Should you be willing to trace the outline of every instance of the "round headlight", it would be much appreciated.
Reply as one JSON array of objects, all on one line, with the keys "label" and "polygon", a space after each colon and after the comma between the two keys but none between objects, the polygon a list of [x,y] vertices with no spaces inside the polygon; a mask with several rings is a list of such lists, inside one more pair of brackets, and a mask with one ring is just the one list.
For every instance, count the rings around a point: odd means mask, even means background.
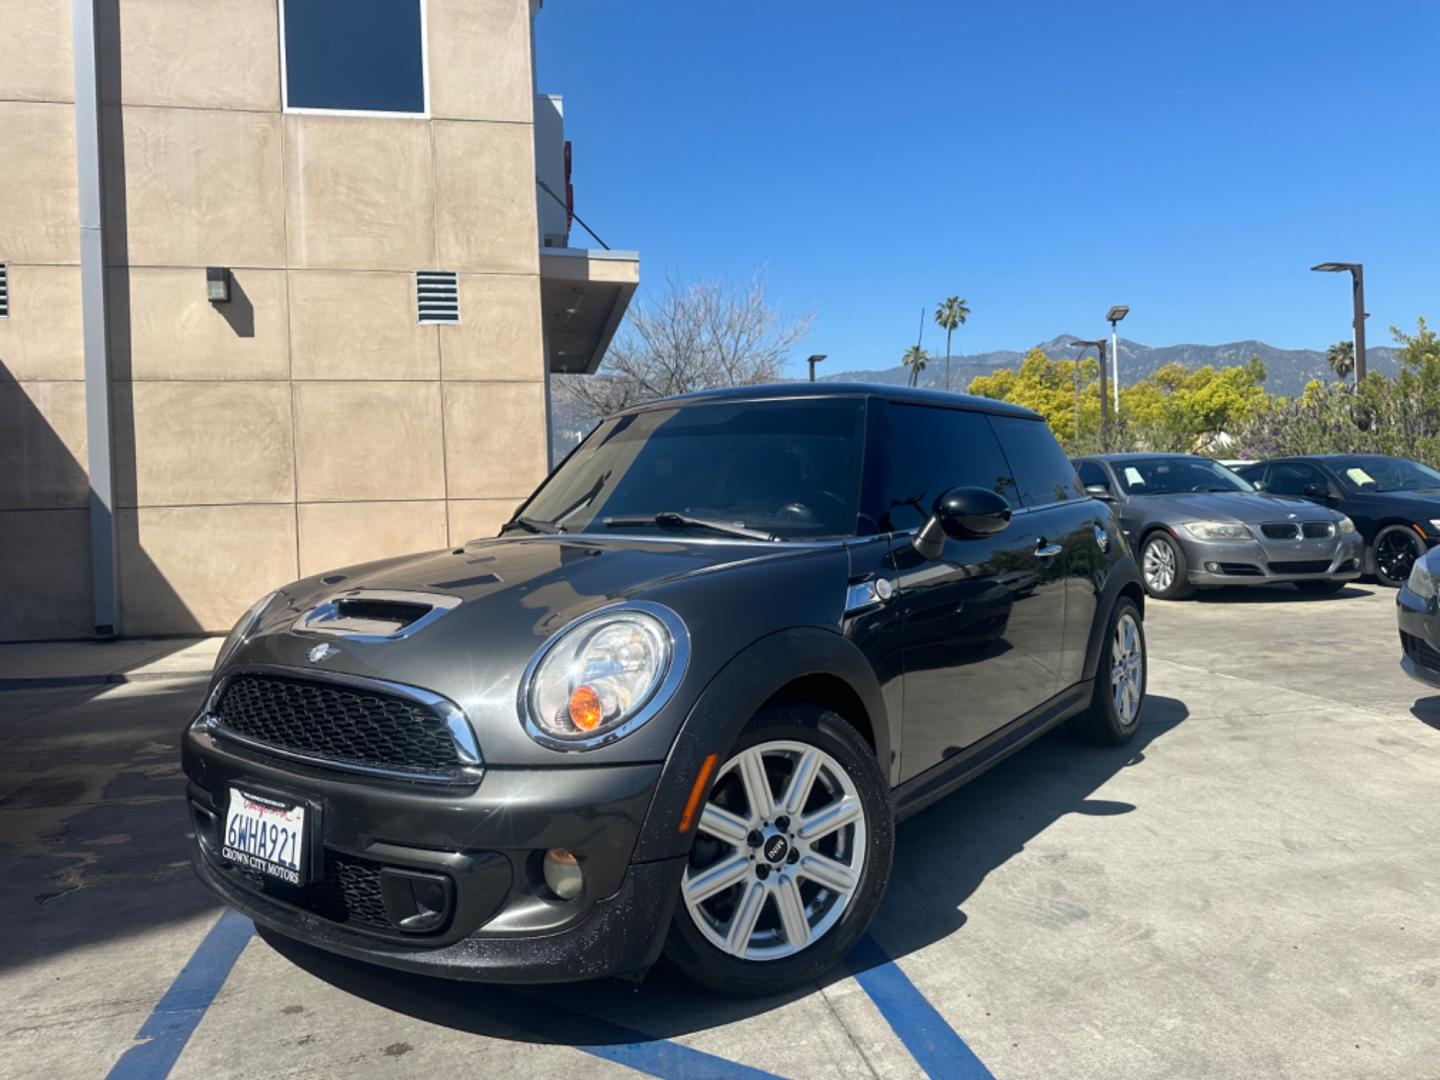
[{"label": "round headlight", "polygon": [[676,637],[684,634],[683,626],[671,611],[655,608],[666,617],[644,611],[620,609],[585,618],[562,631],[540,651],[523,686],[521,706],[528,730],[538,741],[581,749],[620,737],[639,725],[630,722],[648,717],[647,707],[670,675],[679,673],[676,657]]}]

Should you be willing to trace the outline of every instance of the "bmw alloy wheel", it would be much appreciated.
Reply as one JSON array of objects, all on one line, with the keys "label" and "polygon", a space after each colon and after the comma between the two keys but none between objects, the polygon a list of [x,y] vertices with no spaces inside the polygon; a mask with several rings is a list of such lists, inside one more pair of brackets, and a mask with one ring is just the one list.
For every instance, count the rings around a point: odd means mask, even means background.
[{"label": "bmw alloy wheel", "polygon": [[787,958],[821,939],[844,915],[860,886],[866,851],[866,814],[854,782],[835,758],[817,747],[799,741],[779,740],[761,743],[740,751],[722,766],[697,827],[695,852],[682,880],[682,899],[694,924],[711,944],[737,959],[766,961]]},{"label": "bmw alloy wheel", "polygon": [[1174,582],[1176,574],[1175,555],[1169,544],[1152,540],[1144,548],[1142,571],[1146,583],[1152,592],[1162,593],[1170,589]]},{"label": "bmw alloy wheel", "polygon": [[1128,728],[1136,723],[1144,694],[1144,672],[1142,638],[1135,617],[1126,611],[1116,624],[1112,649],[1111,691],[1116,714],[1123,726]]}]

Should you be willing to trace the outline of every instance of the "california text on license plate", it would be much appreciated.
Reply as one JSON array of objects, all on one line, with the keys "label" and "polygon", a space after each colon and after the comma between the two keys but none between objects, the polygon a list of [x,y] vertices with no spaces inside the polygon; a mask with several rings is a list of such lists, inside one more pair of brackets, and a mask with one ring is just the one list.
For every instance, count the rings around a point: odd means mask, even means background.
[{"label": "california text on license plate", "polygon": [[270,875],[293,885],[304,884],[304,854],[305,806],[291,801],[247,792],[237,787],[231,787],[222,850],[225,859],[250,870]]}]

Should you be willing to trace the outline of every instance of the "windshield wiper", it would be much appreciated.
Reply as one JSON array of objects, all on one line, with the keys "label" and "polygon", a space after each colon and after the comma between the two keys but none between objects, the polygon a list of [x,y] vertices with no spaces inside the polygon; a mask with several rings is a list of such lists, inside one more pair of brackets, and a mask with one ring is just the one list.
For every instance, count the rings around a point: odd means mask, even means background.
[{"label": "windshield wiper", "polygon": [[742,524],[692,516],[672,511],[663,511],[652,516],[621,516],[604,518],[602,524],[606,527],[617,527],[654,524],[665,526],[687,526],[703,528],[743,538],[777,542],[781,538],[761,530],[748,528]]},{"label": "windshield wiper", "polygon": [[502,533],[516,526],[522,527],[533,533],[551,535],[562,533],[566,531],[564,526],[553,522],[522,515],[513,519],[501,528]]}]

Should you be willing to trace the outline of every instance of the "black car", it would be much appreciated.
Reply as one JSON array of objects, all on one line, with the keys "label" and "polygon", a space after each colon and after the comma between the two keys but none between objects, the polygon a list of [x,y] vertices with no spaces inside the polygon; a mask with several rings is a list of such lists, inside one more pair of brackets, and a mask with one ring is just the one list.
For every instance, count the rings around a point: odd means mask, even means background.
[{"label": "black car", "polygon": [[234,907],[283,935],[378,964],[460,978],[539,983],[645,971],[664,952],[698,984],[729,993],[769,992],[810,981],[848,951],[867,927],[889,882],[895,819],[921,809],[1060,722],[1089,742],[1122,744],[1137,731],[1147,680],[1139,572],[1107,504],[1088,498],[1051,433],[1034,413],[992,401],[894,387],[798,384],[709,392],[642,405],[606,419],[541,485],[497,538],[309,577],[259,601],[224,642],[204,707],[182,738],[199,877]]},{"label": "black car", "polygon": [[1410,676],[1433,690],[1440,691],[1440,595],[1440,549],[1435,549],[1416,560],[1407,581],[1401,587],[1397,596],[1397,611],[1402,651],[1402,668]]},{"label": "black car", "polygon": [[1238,470],[1241,475],[1266,493],[1302,497],[1339,511],[1352,519],[1365,542],[1365,570],[1385,586],[1397,588],[1405,582],[1416,559],[1440,541],[1440,472],[1408,459],[1387,456],[1346,454],[1342,455],[1317,455],[1267,460]]}]

